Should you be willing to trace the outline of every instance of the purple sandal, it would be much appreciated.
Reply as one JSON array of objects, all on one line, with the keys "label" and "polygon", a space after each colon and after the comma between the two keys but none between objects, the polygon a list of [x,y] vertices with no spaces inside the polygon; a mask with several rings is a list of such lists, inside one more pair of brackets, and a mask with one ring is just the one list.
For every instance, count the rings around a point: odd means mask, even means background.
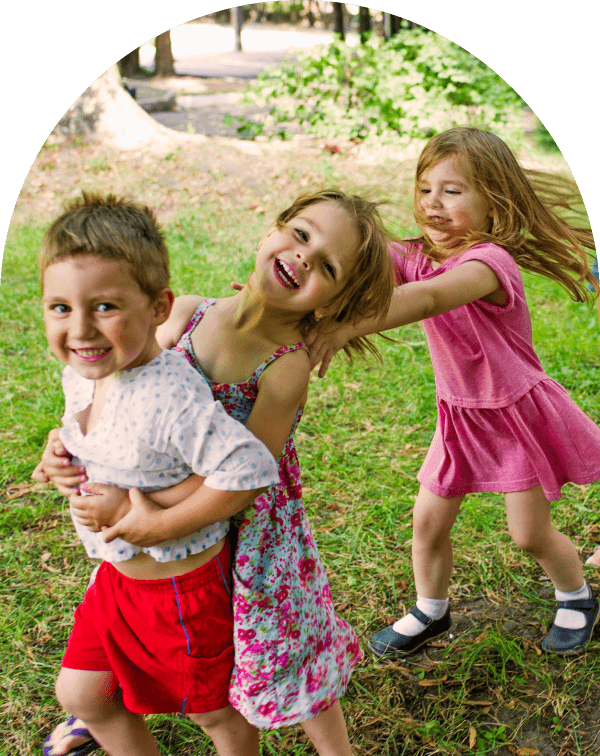
[{"label": "purple sandal", "polygon": [[[66,724],[65,730],[62,737],[66,737],[70,735],[89,738],[88,742],[82,744],[68,751],[64,756],[83,756],[96,750],[101,747],[94,739],[90,732],[85,727],[75,726],[79,720],[75,717],[71,717]],[[52,751],[53,747],[49,742],[51,735],[45,738],[43,745],[43,756],[53,756]]]}]

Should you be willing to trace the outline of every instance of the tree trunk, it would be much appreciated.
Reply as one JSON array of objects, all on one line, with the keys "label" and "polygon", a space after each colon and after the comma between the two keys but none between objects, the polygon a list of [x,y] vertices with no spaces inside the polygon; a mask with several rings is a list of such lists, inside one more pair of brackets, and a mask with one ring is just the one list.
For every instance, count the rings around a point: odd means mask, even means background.
[{"label": "tree trunk", "polygon": [[371,21],[369,8],[361,6],[359,8],[359,32],[361,44],[363,44],[367,41],[369,33],[371,30]]},{"label": "tree trunk", "polygon": [[388,39],[397,34],[400,29],[401,18],[391,14],[387,13],[383,13],[383,28],[384,38]]},{"label": "tree trunk", "polygon": [[121,59],[118,63],[118,65],[121,76],[126,77],[137,77],[142,71],[140,64],[139,48],[136,48]]},{"label": "tree trunk", "polygon": [[235,44],[234,49],[239,52],[242,51],[241,33],[243,22],[243,6],[231,7],[231,22],[234,29],[235,39]]},{"label": "tree trunk", "polygon": [[184,134],[167,128],[158,123],[140,107],[136,103],[124,88],[116,63],[92,84],[73,104],[57,125],[56,130],[73,137],[80,135],[90,140],[97,140],[120,151],[142,150],[146,152],[167,150],[187,141],[204,141],[206,137]]},{"label": "tree trunk", "polygon": [[155,75],[159,77],[175,76],[174,62],[171,43],[170,29],[156,37],[155,45],[156,49],[155,64]]},{"label": "tree trunk", "polygon": [[334,33],[339,35],[342,40],[346,39],[345,38],[344,21],[344,5],[341,3],[333,2],[334,29]]}]

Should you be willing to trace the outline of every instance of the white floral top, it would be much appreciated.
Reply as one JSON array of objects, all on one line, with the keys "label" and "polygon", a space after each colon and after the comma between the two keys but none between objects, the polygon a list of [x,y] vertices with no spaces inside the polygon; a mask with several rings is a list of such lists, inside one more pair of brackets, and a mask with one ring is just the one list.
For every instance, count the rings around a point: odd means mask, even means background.
[{"label": "white floral top", "polygon": [[[206,486],[221,490],[248,490],[270,486],[278,480],[277,466],[268,449],[241,424],[229,417],[220,403],[214,401],[210,387],[180,354],[164,350],[159,356],[146,365],[114,374],[99,422],[87,435],[83,435],[76,415],[88,407],[93,399],[94,382],[84,378],[67,365],[63,372],[63,388],[65,396],[65,412],[60,437],[68,451],[85,466],[89,480],[128,489],[136,486],[146,493],[177,484],[194,473],[206,478]],[[174,561],[203,551],[217,542],[229,531],[229,521],[222,521],[184,537],[142,549],[117,538],[107,545],[98,534],[75,522],[75,527],[90,557],[116,562],[129,560],[141,551],[149,554],[159,562]]]}]

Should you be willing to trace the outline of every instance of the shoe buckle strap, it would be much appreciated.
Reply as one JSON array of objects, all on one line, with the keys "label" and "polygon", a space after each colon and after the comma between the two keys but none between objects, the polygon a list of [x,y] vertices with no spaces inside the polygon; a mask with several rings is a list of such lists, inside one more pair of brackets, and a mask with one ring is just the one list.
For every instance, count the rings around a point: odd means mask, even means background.
[{"label": "shoe buckle strap", "polygon": [[417,606],[413,606],[409,613],[416,617],[421,623],[427,627],[432,624],[435,620],[422,612]]}]

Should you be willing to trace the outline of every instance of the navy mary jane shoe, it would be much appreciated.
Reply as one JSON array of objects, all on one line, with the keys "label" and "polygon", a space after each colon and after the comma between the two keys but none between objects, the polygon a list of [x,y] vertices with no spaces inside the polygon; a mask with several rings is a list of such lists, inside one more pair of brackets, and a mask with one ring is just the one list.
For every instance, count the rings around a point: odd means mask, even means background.
[{"label": "navy mary jane shoe", "polygon": [[541,644],[544,651],[564,656],[581,654],[592,638],[595,626],[600,618],[600,612],[599,603],[590,589],[590,598],[557,603],[557,609],[563,608],[580,612],[584,615],[586,622],[585,627],[578,629],[571,629],[558,626],[554,622],[549,632]]},{"label": "navy mary jane shoe", "polygon": [[415,636],[406,636],[394,631],[392,625],[377,632],[368,640],[369,649],[378,657],[383,658],[396,658],[416,652],[426,644],[447,632],[451,626],[451,618],[449,608],[441,618],[434,620],[426,615],[415,606],[410,611],[426,628]]}]

